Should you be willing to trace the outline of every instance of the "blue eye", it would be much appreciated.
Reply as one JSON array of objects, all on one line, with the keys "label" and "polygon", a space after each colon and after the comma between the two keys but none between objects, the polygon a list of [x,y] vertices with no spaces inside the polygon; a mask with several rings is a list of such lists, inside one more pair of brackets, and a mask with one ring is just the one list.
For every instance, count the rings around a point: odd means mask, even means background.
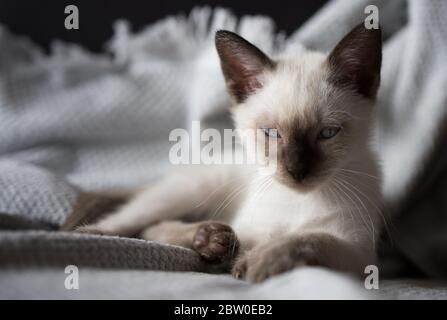
[{"label": "blue eye", "polygon": [[277,129],[273,128],[262,128],[262,129],[266,136],[267,136],[271,138],[277,139],[281,138],[280,134],[279,134]]},{"label": "blue eye", "polygon": [[340,127],[328,127],[324,128],[319,132],[318,139],[329,139],[335,136],[340,131]]}]

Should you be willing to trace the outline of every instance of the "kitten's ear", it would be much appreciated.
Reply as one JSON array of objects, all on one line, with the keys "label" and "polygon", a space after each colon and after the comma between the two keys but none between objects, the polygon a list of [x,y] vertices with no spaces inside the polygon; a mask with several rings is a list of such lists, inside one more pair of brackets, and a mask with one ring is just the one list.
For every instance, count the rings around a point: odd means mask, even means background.
[{"label": "kitten's ear", "polygon": [[267,69],[274,69],[274,62],[258,48],[233,32],[225,31],[217,31],[215,37],[215,42],[217,51],[220,58],[222,70],[226,81],[229,92],[233,99],[238,103],[242,102],[252,93],[257,89],[262,88],[262,81],[261,77],[263,72]]},{"label": "kitten's ear", "polygon": [[380,29],[366,29],[362,23],[349,32],[336,46],[330,54],[328,58],[329,65],[332,73],[330,80],[336,85],[352,88],[358,93],[368,98],[374,99],[380,82],[380,72],[382,56],[382,37]]}]

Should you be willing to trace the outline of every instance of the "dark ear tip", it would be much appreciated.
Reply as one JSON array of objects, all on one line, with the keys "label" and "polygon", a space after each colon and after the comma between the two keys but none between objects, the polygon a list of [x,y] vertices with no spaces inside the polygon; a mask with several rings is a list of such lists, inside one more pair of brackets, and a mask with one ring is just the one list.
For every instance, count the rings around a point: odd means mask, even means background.
[{"label": "dark ear tip", "polygon": [[215,38],[216,44],[219,41],[228,39],[229,38],[236,36],[236,34],[230,31],[226,30],[217,30],[215,34]]},{"label": "dark ear tip", "polygon": [[216,31],[215,35],[215,39],[221,38],[221,37],[225,36],[225,34],[229,31],[223,30],[220,30]]},{"label": "dark ear tip", "polygon": [[371,34],[381,38],[382,32],[382,28],[380,24],[379,23],[378,28],[366,28],[365,23],[363,22],[361,23],[359,23],[356,27],[355,26],[351,32],[354,33],[362,33],[367,32]]}]

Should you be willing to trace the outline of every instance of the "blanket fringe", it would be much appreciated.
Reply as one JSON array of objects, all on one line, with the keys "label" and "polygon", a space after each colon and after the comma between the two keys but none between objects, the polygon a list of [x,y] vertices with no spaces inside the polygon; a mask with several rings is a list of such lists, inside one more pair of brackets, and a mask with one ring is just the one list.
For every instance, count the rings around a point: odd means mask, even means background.
[{"label": "blanket fringe", "polygon": [[129,22],[121,20],[116,22],[114,28],[116,32],[108,44],[108,48],[114,55],[120,63],[152,58],[160,59],[160,52],[170,53],[165,58],[171,60],[188,59],[195,54],[200,46],[212,44],[215,31],[222,29],[234,31],[252,41],[266,51],[271,53],[284,47],[285,39],[284,33],[276,34],[274,22],[270,18],[263,16],[245,16],[239,19],[228,10],[223,8],[195,7],[188,16],[182,15],[170,16],[148,26],[136,34],[131,34]]},{"label": "blanket fringe", "polygon": [[[69,65],[73,60],[100,61],[104,63],[109,62],[120,65],[134,61],[140,61],[144,59],[160,59],[160,52],[167,52],[166,59],[171,60],[188,59],[196,53],[202,45],[212,45],[215,30],[224,29],[237,32],[269,53],[273,53],[283,48],[285,43],[285,33],[276,33],[274,22],[270,18],[263,16],[245,16],[239,19],[226,8],[196,7],[187,15],[168,16],[136,33],[132,33],[130,22],[123,20],[117,20],[114,25],[114,33],[111,39],[106,42],[106,52],[112,53],[113,59],[104,54],[96,54],[79,45],[57,40],[52,43],[49,55],[45,54],[43,49],[26,37],[18,37],[9,32],[6,26],[0,25],[0,40],[7,45],[16,47],[20,54],[27,58],[17,61],[17,54],[14,58],[16,66],[24,64],[28,67],[35,62],[39,64],[46,63],[51,64],[64,62]],[[4,68],[9,64],[5,63],[0,69]]]}]

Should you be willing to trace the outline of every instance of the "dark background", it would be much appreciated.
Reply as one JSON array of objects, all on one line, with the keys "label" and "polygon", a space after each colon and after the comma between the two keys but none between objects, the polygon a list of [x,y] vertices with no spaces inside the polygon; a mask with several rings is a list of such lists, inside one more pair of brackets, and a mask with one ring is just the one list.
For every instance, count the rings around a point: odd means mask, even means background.
[{"label": "dark background", "polygon": [[[48,49],[50,42],[55,39],[61,39],[67,41],[81,44],[93,51],[97,52],[102,50],[106,41],[111,37],[113,31],[112,27],[115,20],[123,18],[130,21],[133,31],[137,31],[148,24],[152,23],[170,14],[189,13],[194,6],[208,5],[214,7],[218,6],[231,9],[238,16],[249,14],[261,14],[270,16],[275,20],[278,31],[286,31],[287,35],[295,30],[323,5],[328,0],[296,1],[233,1],[169,0],[161,1],[139,0],[110,1],[104,0],[42,0],[38,1],[26,0],[0,0],[0,23],[7,25],[13,33],[30,37],[33,41]],[[65,6],[75,4],[79,10],[80,30],[66,30],[64,26],[65,17],[68,15],[64,13]]]}]

